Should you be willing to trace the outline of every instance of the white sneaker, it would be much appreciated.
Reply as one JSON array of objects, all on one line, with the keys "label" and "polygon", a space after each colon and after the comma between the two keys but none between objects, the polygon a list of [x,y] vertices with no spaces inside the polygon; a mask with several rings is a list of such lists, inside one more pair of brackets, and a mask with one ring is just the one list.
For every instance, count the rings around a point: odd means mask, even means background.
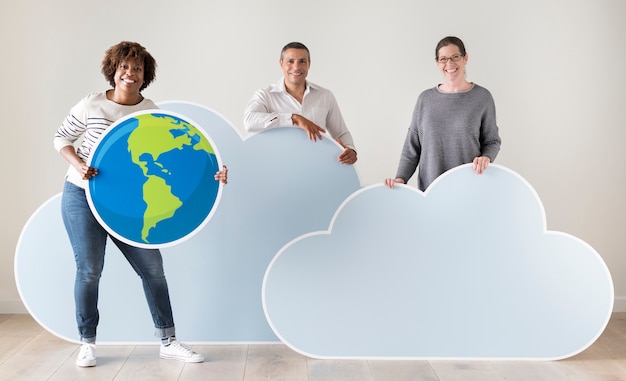
[{"label": "white sneaker", "polygon": [[171,340],[168,346],[161,344],[160,351],[160,358],[165,359],[174,359],[180,361],[198,363],[204,361],[204,356],[193,351],[189,348],[177,340]]},{"label": "white sneaker", "polygon": [[96,345],[92,343],[82,343],[79,354],[76,360],[76,365],[80,367],[92,367],[96,365]]}]

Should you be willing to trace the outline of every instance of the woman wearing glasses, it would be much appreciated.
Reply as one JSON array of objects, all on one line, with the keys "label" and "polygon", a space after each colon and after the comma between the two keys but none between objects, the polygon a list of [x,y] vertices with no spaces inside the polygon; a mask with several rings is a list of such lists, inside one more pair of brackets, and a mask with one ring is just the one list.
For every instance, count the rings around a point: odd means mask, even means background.
[{"label": "woman wearing glasses", "polygon": [[473,163],[474,172],[480,175],[495,158],[500,149],[501,142],[496,121],[495,105],[489,90],[466,80],[465,67],[469,59],[463,43],[458,37],[445,37],[436,45],[435,56],[436,63],[443,77],[444,82],[433,88],[423,91],[418,98],[403,148],[395,179],[385,178],[385,185],[392,189],[396,183],[405,184],[414,174],[419,163],[418,188],[423,191],[440,175],[451,168],[468,163]]}]

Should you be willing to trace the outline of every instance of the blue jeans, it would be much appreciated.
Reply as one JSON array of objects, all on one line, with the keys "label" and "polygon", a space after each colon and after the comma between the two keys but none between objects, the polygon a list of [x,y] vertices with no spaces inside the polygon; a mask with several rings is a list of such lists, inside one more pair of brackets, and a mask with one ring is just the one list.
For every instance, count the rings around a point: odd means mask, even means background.
[{"label": "blue jeans", "polygon": [[113,241],[142,280],[144,291],[154,323],[156,329],[155,336],[163,338],[175,335],[175,331],[168,287],[164,272],[161,254],[158,249],[150,249],[138,248],[127,244],[109,235],[92,214],[86,198],[85,190],[66,180],[62,197],[62,217],[73,249],[76,265],[76,274],[74,292],[78,330],[82,341],[89,342],[95,342],[96,330],[99,320],[98,303],[99,283],[104,264],[105,248],[108,236]]}]

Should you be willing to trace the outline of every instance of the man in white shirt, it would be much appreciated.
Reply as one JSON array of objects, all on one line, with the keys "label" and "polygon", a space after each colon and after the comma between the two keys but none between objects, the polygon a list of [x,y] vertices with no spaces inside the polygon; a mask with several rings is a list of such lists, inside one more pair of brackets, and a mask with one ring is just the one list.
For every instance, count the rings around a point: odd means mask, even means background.
[{"label": "man in white shirt", "polygon": [[244,115],[244,125],[247,131],[259,131],[276,127],[296,126],[306,131],[310,140],[315,141],[322,139],[322,134],[327,131],[344,149],[338,157],[339,162],[345,164],[354,164],[358,158],[351,134],[347,128],[334,95],[328,90],[306,80],[310,65],[310,53],[306,46],[298,42],[292,42],[283,47],[279,62],[284,75],[279,82],[257,91],[247,105]]}]

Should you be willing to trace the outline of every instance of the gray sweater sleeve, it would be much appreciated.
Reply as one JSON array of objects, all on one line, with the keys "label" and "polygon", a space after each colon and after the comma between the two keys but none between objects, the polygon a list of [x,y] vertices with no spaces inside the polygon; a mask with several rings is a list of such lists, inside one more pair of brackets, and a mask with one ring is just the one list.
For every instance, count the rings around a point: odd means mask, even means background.
[{"label": "gray sweater sleeve", "polygon": [[485,89],[486,94],[485,99],[485,108],[481,125],[480,137],[481,151],[481,156],[486,156],[490,158],[491,162],[494,162],[501,148],[501,139],[499,135],[499,130],[497,125],[495,103],[490,93]]}]

